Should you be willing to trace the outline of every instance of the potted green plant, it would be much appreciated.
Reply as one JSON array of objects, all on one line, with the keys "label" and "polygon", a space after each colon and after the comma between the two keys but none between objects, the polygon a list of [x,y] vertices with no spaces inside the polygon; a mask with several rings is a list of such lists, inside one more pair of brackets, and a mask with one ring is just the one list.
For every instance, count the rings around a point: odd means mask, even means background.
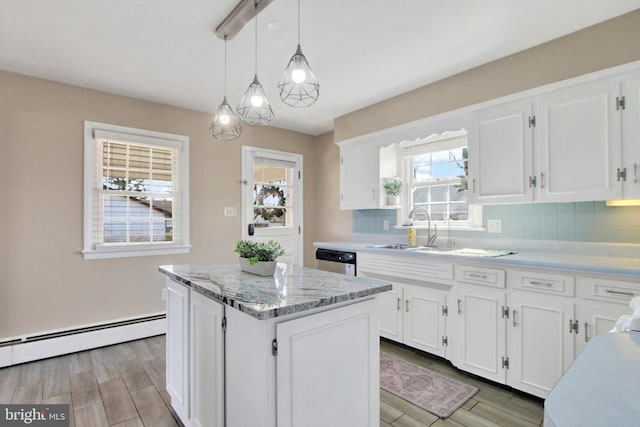
[{"label": "potted green plant", "polygon": [[236,243],[234,251],[240,255],[239,259],[241,270],[254,274],[264,276],[269,276],[274,274],[276,266],[276,259],[285,253],[281,246],[277,241],[271,240],[267,242],[259,242],[248,240],[241,240]]},{"label": "potted green plant", "polygon": [[399,196],[401,192],[402,188],[402,182],[399,178],[395,178],[385,182],[383,186],[385,191],[387,195],[387,205],[392,206],[398,206],[400,203],[400,198]]}]

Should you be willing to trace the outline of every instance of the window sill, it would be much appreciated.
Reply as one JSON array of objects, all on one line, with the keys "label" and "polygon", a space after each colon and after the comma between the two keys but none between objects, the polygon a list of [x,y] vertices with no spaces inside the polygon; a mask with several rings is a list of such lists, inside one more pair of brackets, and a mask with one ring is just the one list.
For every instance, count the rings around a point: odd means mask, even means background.
[{"label": "window sill", "polygon": [[[486,231],[486,228],[482,226],[464,225],[452,225],[450,226],[445,223],[432,223],[431,226],[432,230],[435,224],[440,232],[448,230],[475,231]],[[412,225],[399,225],[394,226],[394,229],[407,229],[411,227],[418,229],[429,229],[428,225],[418,224]]]},{"label": "window sill", "polygon": [[190,252],[191,246],[187,245],[179,246],[180,245],[160,246],[140,245],[142,246],[130,246],[108,247],[103,247],[98,249],[84,250],[82,252],[84,260],[108,259],[115,258],[124,258],[144,256],[172,255],[175,254],[185,254]]}]

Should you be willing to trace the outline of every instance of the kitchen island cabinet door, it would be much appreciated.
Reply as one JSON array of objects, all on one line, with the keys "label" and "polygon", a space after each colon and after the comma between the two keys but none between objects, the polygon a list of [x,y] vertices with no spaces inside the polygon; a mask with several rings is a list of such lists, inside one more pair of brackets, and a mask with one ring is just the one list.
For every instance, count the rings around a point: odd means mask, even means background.
[{"label": "kitchen island cabinet door", "polygon": [[171,398],[171,406],[183,422],[189,419],[189,308],[190,292],[188,287],[167,279],[166,284],[167,288],[166,305],[167,310],[166,359],[166,389]]},{"label": "kitchen island cabinet door", "polygon": [[456,304],[452,304],[452,309],[457,309],[456,342],[456,352],[455,365],[459,368],[488,379],[504,384],[506,377],[506,372],[501,363],[506,354],[505,332],[505,321],[502,315],[505,304],[505,291],[479,286],[456,284],[455,293],[457,299]]},{"label": "kitchen island cabinet door", "polygon": [[554,295],[546,295],[523,291],[511,291],[509,295],[510,319],[508,319],[507,346],[509,357],[508,386],[545,398],[556,383],[574,360],[574,318],[575,304],[573,298],[567,298]]},{"label": "kitchen island cabinet door", "polygon": [[446,304],[446,292],[413,285],[404,285],[404,344],[445,358],[448,340],[446,336],[444,308]]},{"label": "kitchen island cabinet door", "polygon": [[224,354],[222,330],[223,308],[221,304],[196,292],[192,292],[190,307],[190,427],[224,427],[223,380],[224,376],[223,367],[223,360]]},{"label": "kitchen island cabinet door", "polygon": [[378,302],[376,298],[368,301],[276,324],[277,344],[277,427],[369,427],[379,425],[379,371]]}]

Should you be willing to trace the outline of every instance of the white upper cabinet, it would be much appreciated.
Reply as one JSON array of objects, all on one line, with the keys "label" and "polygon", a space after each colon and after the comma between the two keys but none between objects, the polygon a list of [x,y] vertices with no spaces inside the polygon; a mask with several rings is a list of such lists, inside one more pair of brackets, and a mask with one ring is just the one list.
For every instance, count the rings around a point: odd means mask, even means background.
[{"label": "white upper cabinet", "polygon": [[616,109],[616,98],[620,96],[620,84],[618,79],[608,79],[567,88],[541,96],[540,100],[536,105],[535,155],[534,162],[537,175],[537,200],[543,202],[557,202],[607,200],[621,197],[621,186],[617,179],[617,169],[621,164],[621,114]]},{"label": "white upper cabinet", "polygon": [[542,88],[529,91],[527,97],[514,96],[514,100],[473,110],[475,125],[469,141],[470,181],[470,202],[480,204],[505,203],[594,201],[627,198],[640,198],[640,71],[614,74],[609,70],[604,77],[581,78],[582,83],[561,82],[553,86],[557,89]]},{"label": "white upper cabinet", "polygon": [[484,110],[477,115],[477,124],[475,136],[469,139],[469,186],[472,202],[481,204],[488,203],[521,203],[533,200],[533,192],[526,179],[532,176],[532,130],[528,126],[528,122],[531,116],[532,101],[524,101],[511,103]]},{"label": "white upper cabinet", "polygon": [[623,169],[626,173],[626,179],[623,185],[623,194],[625,198],[634,199],[640,198],[640,71],[627,76],[623,82],[624,108],[622,113],[623,129],[622,135],[623,145]]},{"label": "white upper cabinet", "polygon": [[340,209],[345,210],[386,208],[386,194],[382,187],[384,178],[393,178],[397,173],[397,160],[396,156],[397,144],[382,149],[378,144],[361,141],[340,143]]}]

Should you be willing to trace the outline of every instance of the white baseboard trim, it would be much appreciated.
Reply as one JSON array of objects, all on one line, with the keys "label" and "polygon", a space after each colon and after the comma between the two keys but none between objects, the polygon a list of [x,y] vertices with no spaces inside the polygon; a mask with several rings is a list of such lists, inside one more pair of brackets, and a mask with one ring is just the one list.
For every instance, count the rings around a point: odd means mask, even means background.
[{"label": "white baseboard trim", "polygon": [[95,330],[39,340],[31,342],[18,343],[0,347],[0,368],[13,365],[86,350],[148,337],[159,335],[166,333],[166,318],[124,325]]}]

